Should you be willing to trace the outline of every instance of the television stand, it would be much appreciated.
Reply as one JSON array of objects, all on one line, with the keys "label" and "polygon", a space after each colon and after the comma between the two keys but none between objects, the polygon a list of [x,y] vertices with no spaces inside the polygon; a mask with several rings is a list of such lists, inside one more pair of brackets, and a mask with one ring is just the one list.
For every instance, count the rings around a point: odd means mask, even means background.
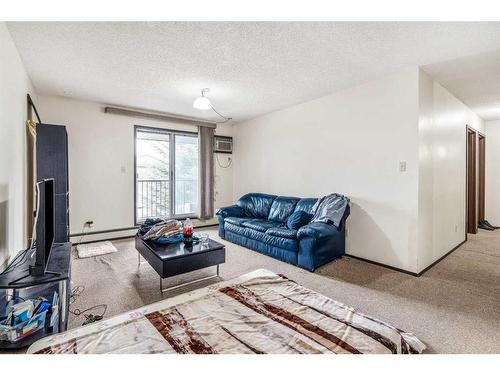
[{"label": "television stand", "polygon": [[33,272],[33,269],[36,267],[31,267],[30,265],[29,271],[30,272],[26,274],[17,279],[10,282],[9,285],[11,286],[15,286],[18,282],[27,278],[31,276],[39,276],[52,275],[59,276],[61,275],[59,272],[45,271],[41,273],[38,271]]},{"label": "television stand", "polygon": [[34,342],[46,336],[61,332],[66,331],[68,322],[69,308],[69,301],[71,290],[71,243],[67,242],[60,244],[54,244],[52,248],[46,271],[43,275],[31,275],[28,264],[21,264],[5,274],[0,276],[0,315],[4,315],[6,305],[11,299],[19,297],[23,299],[34,298],[42,296],[50,302],[55,291],[57,291],[60,299],[59,306],[59,324],[53,329],[49,331],[48,325],[36,332],[15,342],[0,341],[0,350],[5,349],[17,349],[29,346]]}]

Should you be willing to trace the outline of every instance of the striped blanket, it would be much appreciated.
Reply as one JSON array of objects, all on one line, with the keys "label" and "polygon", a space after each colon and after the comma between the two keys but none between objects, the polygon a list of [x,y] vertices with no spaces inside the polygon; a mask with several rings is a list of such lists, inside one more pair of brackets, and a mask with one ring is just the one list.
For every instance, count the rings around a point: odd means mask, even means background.
[{"label": "striped blanket", "polygon": [[162,301],[122,315],[40,340],[29,348],[28,353],[197,353],[205,354],[218,353],[329,353],[337,354],[364,353],[421,353],[426,346],[415,337],[376,319],[359,313],[347,306],[308,289],[284,277],[265,270],[257,270],[244,276]]}]

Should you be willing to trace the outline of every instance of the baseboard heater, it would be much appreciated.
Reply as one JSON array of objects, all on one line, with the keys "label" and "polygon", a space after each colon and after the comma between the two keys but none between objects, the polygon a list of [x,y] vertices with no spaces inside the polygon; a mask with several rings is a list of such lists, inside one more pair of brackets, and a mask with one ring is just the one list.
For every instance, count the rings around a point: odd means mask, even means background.
[{"label": "baseboard heater", "polygon": [[[76,233],[70,234],[70,238],[73,237],[80,237],[84,236],[86,237],[95,235],[112,233],[128,231],[133,230],[138,230],[139,226],[132,226],[134,227],[120,228],[88,232]],[[96,242],[106,240],[114,240],[134,237],[135,234],[131,235],[116,237],[111,237],[103,238],[96,240],[91,240],[83,242],[77,242],[83,244]],[[194,226],[195,229],[215,226],[219,225],[216,223],[212,223],[214,224],[198,225]]]},{"label": "baseboard heater", "polygon": [[134,226],[130,227],[122,228],[109,229],[105,230],[93,231],[78,233],[74,233],[70,234],[70,237],[77,237],[85,235],[85,236],[103,234],[109,233],[126,231],[131,230],[136,230],[140,227],[138,226]]}]

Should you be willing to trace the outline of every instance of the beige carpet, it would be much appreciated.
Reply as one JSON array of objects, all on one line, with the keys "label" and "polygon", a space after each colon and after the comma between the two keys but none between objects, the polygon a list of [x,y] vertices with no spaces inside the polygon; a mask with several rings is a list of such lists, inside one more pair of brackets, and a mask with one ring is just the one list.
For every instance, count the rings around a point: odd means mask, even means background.
[{"label": "beige carpet", "polygon": [[[419,278],[347,257],[329,264],[312,273],[219,239],[215,228],[206,230],[213,239],[223,242],[226,246],[226,263],[221,266],[221,278],[226,280],[259,268],[265,268],[278,273],[282,273],[303,285],[356,308],[361,312],[381,319],[403,330],[415,333],[428,347],[428,353],[500,353],[500,230],[493,232],[484,231],[475,236],[471,235],[467,243]],[[159,277],[147,263],[137,267],[137,253],[132,239],[113,241],[119,252],[93,258],[73,259],[73,280],[75,285],[84,285],[85,289],[72,305],[70,310],[82,309],[105,302],[108,306],[107,317],[130,310],[172,295],[159,293]],[[164,286],[168,283],[175,284],[197,276],[213,274],[215,267],[165,281]],[[71,315],[70,326],[75,327],[81,325],[83,318]],[[192,285],[176,294],[216,282],[213,280]]]}]

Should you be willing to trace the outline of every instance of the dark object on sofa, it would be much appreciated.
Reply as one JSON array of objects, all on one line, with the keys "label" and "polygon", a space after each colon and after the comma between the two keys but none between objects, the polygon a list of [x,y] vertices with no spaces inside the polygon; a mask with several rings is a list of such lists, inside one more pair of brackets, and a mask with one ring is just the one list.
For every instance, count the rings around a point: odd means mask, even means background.
[{"label": "dark object on sofa", "polygon": [[[309,222],[313,215],[312,209],[317,200],[316,198],[302,198],[278,196],[260,193],[249,193],[240,198],[235,205],[219,209],[217,213],[219,222],[219,233],[220,237],[229,241],[249,248],[278,259],[301,267],[311,271],[345,254],[345,222],[351,211],[348,204],[338,227],[330,223],[314,222]],[[290,217],[292,223],[287,223]],[[300,210],[305,213],[297,214]],[[297,227],[298,222],[303,225]],[[309,218],[306,222],[304,217]]]}]

